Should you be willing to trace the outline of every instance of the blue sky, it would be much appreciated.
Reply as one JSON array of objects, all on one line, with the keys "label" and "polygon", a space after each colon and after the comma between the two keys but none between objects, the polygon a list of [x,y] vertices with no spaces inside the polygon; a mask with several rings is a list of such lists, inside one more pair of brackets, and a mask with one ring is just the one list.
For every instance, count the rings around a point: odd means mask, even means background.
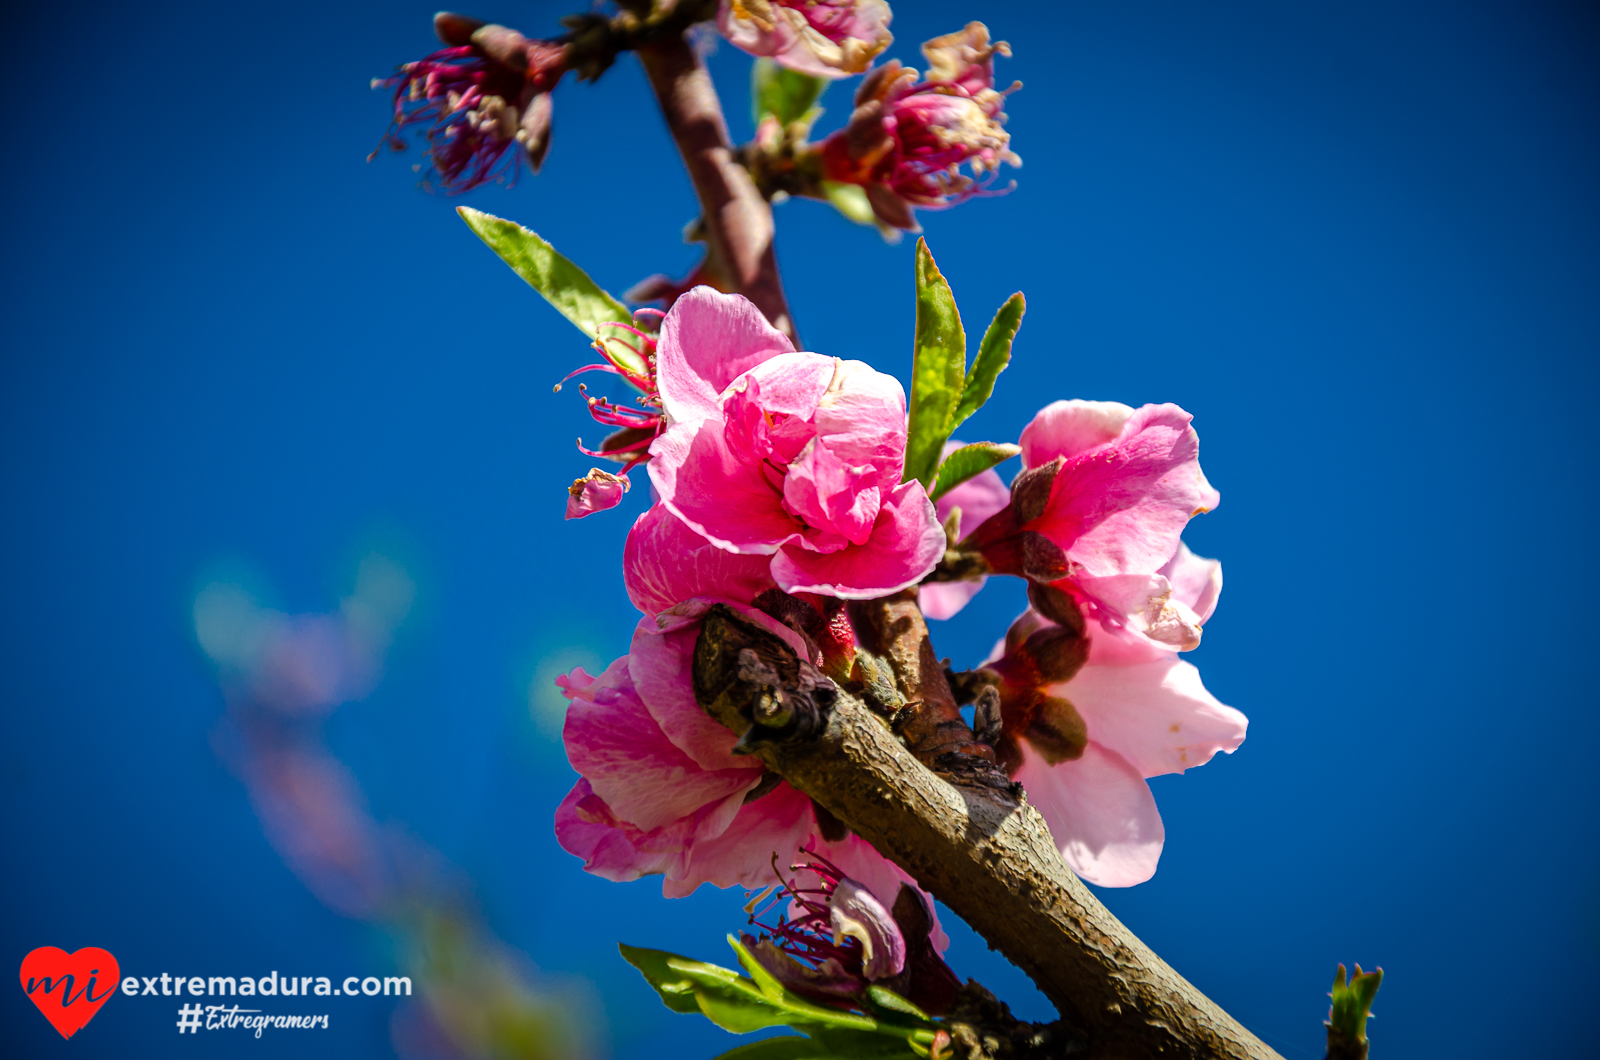
[{"label": "blue sky", "polygon": [[[1384,965],[1374,1056],[1581,1055],[1600,974],[1600,880],[1588,564],[1595,550],[1594,399],[1600,320],[1600,74],[1594,13],[1556,3],[1107,3],[975,5],[901,4],[892,55],[916,64],[915,43],[979,17],[1016,49],[999,74],[1026,82],[1010,103],[1017,191],[922,219],[970,325],[1020,288],[1030,301],[1013,366],[963,436],[1009,440],[1054,397],[1177,402],[1196,414],[1205,469],[1224,501],[1187,534],[1195,551],[1224,560],[1228,586],[1196,660],[1213,692],[1252,719],[1239,753],[1153,784],[1169,837],[1154,881],[1101,896],[1153,949],[1290,1058],[1321,1056],[1320,1023],[1335,962]],[[383,936],[320,905],[268,846],[241,786],[211,750],[223,700],[189,622],[197,589],[231,579],[287,612],[332,610],[371,551],[404,565],[418,591],[375,692],[329,719],[326,741],[359,780],[372,812],[440,851],[471,877],[485,922],[549,976],[587,979],[609,1056],[694,1060],[733,1044],[709,1025],[667,1013],[614,953],[619,939],[717,959],[742,899],[710,891],[668,904],[651,881],[619,886],[588,877],[552,840],[549,817],[570,782],[542,683],[557,666],[620,655],[634,619],[620,584],[620,544],[645,490],[617,512],[566,525],[563,487],[590,467],[571,441],[596,436],[575,394],[549,388],[586,354],[576,334],[480,245],[441,198],[418,191],[408,155],[364,162],[386,119],[366,80],[431,49],[426,5],[285,3],[209,7],[66,4],[12,14],[18,104],[3,193],[5,283],[0,289],[0,662],[9,678],[0,757],[5,951],[103,945],[131,971],[393,967]],[[536,228],[612,290],[694,263],[678,232],[696,208],[636,64],[625,58],[596,85],[562,84],[545,173],[462,200]],[[912,319],[910,243],[890,246],[812,202],[779,207],[779,257],[804,344],[906,376]],[[173,1056],[171,1007],[118,997],[70,1046],[81,1056]],[[358,1005],[321,1037],[248,1043],[251,1055],[390,1056],[386,1009]],[[1015,586],[993,585],[935,641],[960,663],[979,659],[1021,604]],[[958,929],[951,962],[1038,1018],[1048,1009],[1015,970]],[[0,1012],[6,1052],[66,1054],[19,990]],[[724,46],[711,61],[737,136],[748,135],[747,58]],[[534,34],[555,31],[560,5],[521,2],[473,10]],[[824,131],[848,114],[848,86],[825,95]]]}]

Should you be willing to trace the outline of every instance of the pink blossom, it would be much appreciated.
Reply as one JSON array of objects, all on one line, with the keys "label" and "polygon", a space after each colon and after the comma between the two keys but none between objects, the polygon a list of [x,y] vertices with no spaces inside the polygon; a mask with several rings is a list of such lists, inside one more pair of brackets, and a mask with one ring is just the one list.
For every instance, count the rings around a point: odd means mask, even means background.
[{"label": "pink blossom", "polygon": [[[773,858],[786,865],[808,852],[822,855],[890,906],[908,876],[853,834],[833,843],[823,839],[809,798],[782,781],[772,784],[758,758],[730,755],[734,736],[700,712],[687,686],[663,702],[657,696],[665,687],[686,682],[694,643],[651,637],[647,618],[636,635],[634,653],[615,662],[597,679],[578,670],[558,680],[571,703],[563,736],[570,762],[582,775],[556,813],[556,834],[564,849],[584,859],[586,870],[619,882],[661,874],[666,897],[686,896],[703,883],[759,889],[773,882]],[[745,614],[798,647],[798,636],[757,611]],[[691,711],[727,736],[725,740],[703,726],[687,726]],[[656,656],[641,666],[638,652],[642,641]],[[946,940],[938,931],[934,941],[942,948]]]},{"label": "pink blossom", "polygon": [[749,604],[764,591],[777,587],[770,574],[770,561],[766,556],[737,554],[717,547],[689,527],[662,504],[656,504],[640,516],[629,533],[624,547],[623,567],[626,590],[632,603],[650,619],[696,596]]},{"label": "pink blossom", "polygon": [[1057,401],[1039,412],[1020,438],[1025,471],[1012,485],[1012,504],[1004,514],[988,521],[964,545],[982,552],[997,572],[1026,574],[1035,580],[1053,582],[1075,596],[1088,614],[1109,628],[1122,630],[1164,649],[1189,650],[1200,643],[1200,621],[1162,571],[1178,551],[1181,533],[1191,517],[1213,509],[1220,499],[1199,468],[1197,436],[1189,414],[1174,404],[1148,405],[1136,410],[1118,402]]},{"label": "pink blossom", "polygon": [[[936,502],[936,514],[942,526],[958,508],[961,515],[956,527],[956,541],[970,534],[994,515],[1003,510],[1010,501],[1009,491],[1000,476],[993,469],[985,471],[950,490]],[[942,620],[952,618],[986,585],[987,578],[981,575],[971,579],[941,582],[924,582],[919,588],[919,604],[927,618]],[[950,453],[961,447],[962,443],[952,440],[944,445],[943,456],[948,457]]]},{"label": "pink blossom", "polygon": [[630,483],[626,475],[620,476],[595,468],[586,477],[575,480],[568,490],[569,495],[566,510],[566,519],[580,519],[596,512],[612,508],[619,504],[630,487]]},{"label": "pink blossom", "polygon": [[[1029,803],[1043,815],[1067,865],[1086,880],[1102,886],[1129,886],[1148,880],[1155,871],[1164,841],[1164,828],[1146,779],[1205,764],[1219,751],[1231,753],[1244,740],[1248,721],[1242,713],[1221,703],[1205,689],[1196,667],[1148,640],[1088,623],[1083,633],[1089,640],[1088,658],[1070,679],[1042,686],[1041,710],[1057,712],[1045,723],[1058,731],[1080,725],[1087,738],[1076,753],[1022,729],[1028,720],[1007,716],[1006,728],[1021,754],[1012,774],[1026,789]],[[1202,624],[1214,610],[1221,587],[1220,563],[1195,556],[1182,544],[1164,571],[1176,599]],[[1054,624],[1031,610],[1016,624],[1008,641]],[[1004,641],[995,649],[997,661],[1009,654]]]},{"label": "pink blossom", "polygon": [[918,482],[901,483],[906,435],[905,394],[897,381],[860,362],[795,351],[748,300],[700,286],[678,299],[663,321],[657,351],[657,386],[668,426],[650,447],[649,473],[663,504],[689,527],[722,549],[739,554],[769,556],[771,576],[787,593],[807,592],[849,599],[878,597],[915,584],[935,567],[946,545],[932,503]]},{"label": "pink blossom", "polygon": [[722,0],[717,17],[718,28],[732,44],[751,55],[771,58],[783,66],[815,77],[837,79],[862,73],[893,40],[888,28],[893,14],[885,0]]},{"label": "pink blossom", "polygon": [[[921,82],[916,71],[891,60],[865,77],[855,96],[855,108],[846,127],[827,137],[822,147],[824,174],[828,179],[862,186],[879,221],[894,228],[917,230],[913,208],[941,209],[986,192],[985,176],[997,173],[1001,163],[1019,167],[1022,160],[1009,149],[1009,135],[1004,129],[1004,99],[1018,84],[1002,92],[994,88],[993,56],[1011,54],[1006,42],[991,42],[984,24],[973,22],[960,31],[927,41],[921,48],[930,68]],[[960,167],[967,166],[973,176],[962,175]]]}]

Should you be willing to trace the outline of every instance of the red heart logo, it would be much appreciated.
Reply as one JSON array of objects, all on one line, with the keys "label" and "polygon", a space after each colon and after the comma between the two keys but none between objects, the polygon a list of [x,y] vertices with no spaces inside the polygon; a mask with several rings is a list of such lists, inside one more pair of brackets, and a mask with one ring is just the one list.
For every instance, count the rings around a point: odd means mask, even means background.
[{"label": "red heart logo", "polygon": [[88,946],[70,954],[59,948],[46,946],[33,950],[23,960],[20,971],[21,984],[28,996],[64,1038],[69,1038],[88,1023],[104,1003],[118,988],[120,973],[118,962],[107,950]]}]

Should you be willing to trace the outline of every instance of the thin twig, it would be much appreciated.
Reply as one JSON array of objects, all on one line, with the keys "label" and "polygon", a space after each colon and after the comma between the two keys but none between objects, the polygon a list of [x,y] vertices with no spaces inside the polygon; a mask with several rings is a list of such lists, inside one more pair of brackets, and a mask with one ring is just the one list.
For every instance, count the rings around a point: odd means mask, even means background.
[{"label": "thin twig", "polygon": [[734,291],[750,299],[777,328],[794,338],[795,329],[783,292],[774,250],[775,227],[771,210],[745,169],[736,159],[716,91],[704,63],[682,36],[669,36],[639,47],[637,52],[681,154],[702,209],[712,271]]}]

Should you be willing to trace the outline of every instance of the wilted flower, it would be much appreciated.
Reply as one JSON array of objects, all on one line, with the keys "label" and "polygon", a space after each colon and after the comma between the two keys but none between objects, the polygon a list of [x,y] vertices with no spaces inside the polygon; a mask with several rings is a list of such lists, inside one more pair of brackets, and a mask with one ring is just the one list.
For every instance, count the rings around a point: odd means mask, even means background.
[{"label": "wilted flower", "polygon": [[796,351],[747,299],[701,287],[681,297],[663,321],[657,354],[657,383],[668,426],[651,446],[650,475],[666,506],[695,531],[729,552],[769,556],[772,576],[787,593],[808,592],[844,598],[871,598],[913,585],[931,571],[945,551],[945,538],[923,486],[915,481],[902,483],[906,434],[906,403],[900,383],[863,363]]},{"label": "wilted flower", "polygon": [[[846,127],[828,137],[822,145],[824,174],[828,180],[862,185],[879,221],[895,228],[917,230],[913,208],[945,208],[984,192],[1002,163],[1020,167],[1021,159],[1009,149],[1009,134],[1003,129],[1005,96],[1021,84],[999,92],[994,87],[993,55],[1011,55],[1006,42],[990,42],[985,25],[973,22],[959,32],[930,40],[921,48],[929,65],[925,80],[919,82],[917,72],[892,61],[868,74],[857,90],[854,111]],[[972,176],[960,171],[965,164]]]},{"label": "wilted flower", "polygon": [[567,46],[559,42],[529,39],[512,29],[442,12],[435,17],[435,32],[448,47],[400,67],[397,75],[373,81],[373,87],[394,87],[394,117],[386,141],[397,151],[407,146],[398,134],[408,126],[425,125],[431,160],[441,186],[450,193],[461,193],[494,179],[514,178],[524,153],[535,173],[540,168],[549,145],[552,109],[549,92],[567,71]]},{"label": "wilted flower", "polygon": [[718,28],[731,43],[753,56],[770,57],[783,66],[817,77],[836,79],[862,73],[894,39],[887,28],[893,15],[885,0],[722,0],[717,17]]}]

